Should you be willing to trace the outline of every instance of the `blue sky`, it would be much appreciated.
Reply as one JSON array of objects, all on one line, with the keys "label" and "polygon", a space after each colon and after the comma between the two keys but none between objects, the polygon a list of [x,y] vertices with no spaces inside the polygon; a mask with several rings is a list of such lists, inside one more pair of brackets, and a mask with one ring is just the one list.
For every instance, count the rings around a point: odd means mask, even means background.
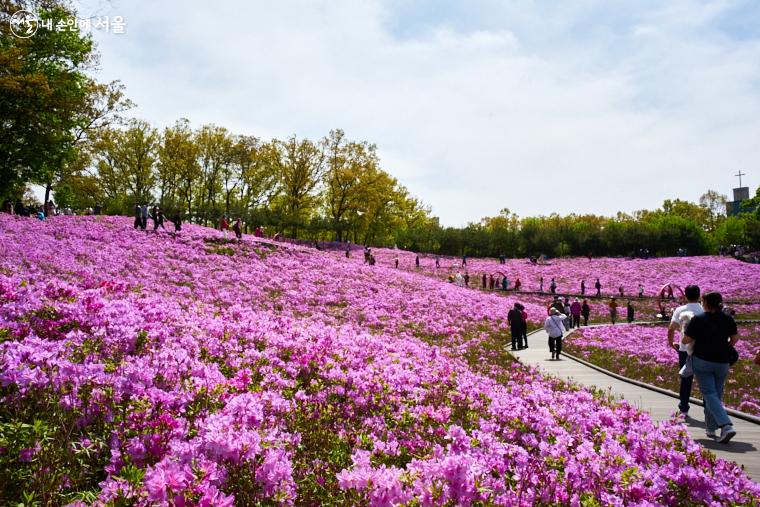
[{"label": "blue sky", "polygon": [[132,113],[162,128],[185,116],[196,126],[213,122],[239,133],[269,138],[296,135],[318,139],[334,128],[343,128],[350,138],[377,143],[384,168],[420,197],[446,225],[462,225],[506,207],[522,216],[553,213],[612,213],[659,206],[665,198],[697,199],[707,188],[730,194],[738,168],[749,175],[743,179],[754,188],[760,181],[760,3],[748,0],[594,1],[491,0],[453,1],[350,0],[243,2],[84,0],[77,2],[82,15],[122,15],[128,24],[124,34],[95,33],[102,56],[100,79],[121,79],[138,107]]}]

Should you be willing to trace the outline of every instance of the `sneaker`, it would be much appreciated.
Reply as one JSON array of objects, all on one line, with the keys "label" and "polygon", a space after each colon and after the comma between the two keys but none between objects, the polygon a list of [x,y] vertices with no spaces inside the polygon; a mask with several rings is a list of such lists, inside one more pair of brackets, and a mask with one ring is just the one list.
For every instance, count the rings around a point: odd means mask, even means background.
[{"label": "sneaker", "polygon": [[689,420],[689,415],[687,411],[680,411],[679,415],[681,420],[685,421]]},{"label": "sneaker", "polygon": [[717,441],[720,443],[728,443],[736,434],[736,432],[732,425],[726,425],[721,428],[720,436]]},{"label": "sneaker", "polygon": [[714,439],[718,438],[718,434],[717,434],[716,430],[706,430],[706,436],[710,438]]}]

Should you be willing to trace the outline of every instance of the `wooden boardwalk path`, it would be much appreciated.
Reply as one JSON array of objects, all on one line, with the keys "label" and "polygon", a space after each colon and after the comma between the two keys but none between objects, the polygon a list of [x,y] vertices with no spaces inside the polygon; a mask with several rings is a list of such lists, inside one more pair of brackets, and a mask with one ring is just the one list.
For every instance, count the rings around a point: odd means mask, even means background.
[{"label": "wooden boardwalk path", "polygon": [[[591,368],[563,355],[560,360],[551,361],[548,346],[548,336],[542,329],[529,335],[529,349],[512,352],[523,364],[535,366],[549,374],[587,386],[594,386],[603,390],[609,390],[614,395],[619,395],[635,406],[650,413],[655,421],[668,420],[677,409],[678,399],[620,380]],[[707,437],[705,431],[703,407],[692,405],[689,418],[686,423],[693,439],[723,459],[735,462],[743,466],[749,477],[760,484],[760,425],[730,416],[737,434],[729,444],[720,444]],[[673,366],[676,375],[677,363]]]}]

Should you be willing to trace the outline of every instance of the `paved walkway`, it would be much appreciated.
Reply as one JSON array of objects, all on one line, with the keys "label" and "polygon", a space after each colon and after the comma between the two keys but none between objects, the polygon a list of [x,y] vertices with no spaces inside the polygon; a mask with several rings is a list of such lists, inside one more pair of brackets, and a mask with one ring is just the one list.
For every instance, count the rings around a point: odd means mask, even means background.
[{"label": "paved walkway", "polygon": [[[529,348],[512,353],[523,363],[536,366],[550,374],[588,386],[594,386],[603,390],[610,390],[612,394],[621,396],[634,405],[650,413],[654,420],[668,420],[677,409],[677,399],[622,381],[588,367],[574,360],[564,356],[559,360],[551,360],[548,345],[548,336],[542,329],[528,336]],[[748,422],[732,417],[737,434],[729,444],[720,444],[706,437],[702,406],[692,406],[690,412],[692,416],[687,422],[692,438],[721,458],[735,462],[743,466],[750,477],[756,482],[760,482],[760,425]]]}]

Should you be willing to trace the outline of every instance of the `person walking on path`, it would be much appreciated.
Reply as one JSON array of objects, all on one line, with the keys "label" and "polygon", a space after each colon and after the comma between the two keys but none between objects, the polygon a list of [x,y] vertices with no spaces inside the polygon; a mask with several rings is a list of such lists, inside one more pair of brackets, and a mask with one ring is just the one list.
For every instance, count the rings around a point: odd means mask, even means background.
[{"label": "person walking on path", "polygon": [[621,298],[624,297],[624,288],[622,284],[619,287],[619,295]]},{"label": "person walking on path", "polygon": [[571,328],[580,328],[580,319],[582,310],[582,306],[579,300],[576,298],[570,306],[570,313],[572,320]]},{"label": "person walking on path", "polygon": [[724,387],[729,371],[732,349],[738,341],[738,331],[734,319],[721,311],[722,297],[719,292],[711,292],[704,295],[702,304],[704,313],[693,317],[687,326],[681,341],[685,345],[693,344],[694,350],[692,357],[694,374],[697,378],[704,402],[706,433],[708,437],[715,438],[721,443],[727,443],[735,436],[736,432],[722,402]]},{"label": "person walking on path", "polygon": [[613,296],[610,301],[608,305],[612,324],[615,325],[617,318],[617,314],[618,304],[614,296]]},{"label": "person walking on path", "polygon": [[511,339],[512,345],[511,350],[520,350],[524,348],[522,341],[523,331],[522,314],[519,308],[520,304],[519,303],[515,303],[512,309],[508,313],[507,318],[510,329]]},{"label": "person walking on path", "polygon": [[557,285],[555,280],[556,279],[552,278],[550,284],[550,291],[552,294],[556,294]]},{"label": "person walking on path", "polygon": [[543,289],[544,279],[542,275],[540,278],[539,288],[539,292],[543,293]]},{"label": "person walking on path", "polygon": [[519,278],[520,277],[516,278],[514,286],[514,291],[516,292],[520,290],[521,286],[521,282]]},{"label": "person walking on path", "polygon": [[[667,340],[668,348],[673,348],[678,354],[678,364],[679,370],[683,367],[688,356],[686,344],[680,343],[674,343],[674,338],[676,330],[680,331],[683,336],[684,331],[681,327],[681,314],[685,312],[691,312],[695,315],[702,315],[703,309],[699,302],[700,296],[700,288],[696,285],[688,285],[684,291],[687,300],[687,304],[677,307],[674,311],[667,332]],[[679,403],[678,407],[680,412],[683,416],[687,416],[689,411],[690,405],[689,403],[692,391],[693,380],[693,376],[687,377],[680,377],[679,398]]]},{"label": "person walking on path", "polygon": [[639,298],[643,298],[644,296],[644,288],[643,284],[639,283],[638,286],[638,296]]},{"label": "person walking on path", "polygon": [[495,280],[493,274],[489,275],[489,289],[492,290],[494,289],[495,285]]},{"label": "person walking on path", "polygon": [[583,318],[583,325],[586,326],[588,325],[588,321],[590,314],[590,306],[587,301],[587,300],[584,299],[581,306],[581,314]]},{"label": "person walking on path", "polygon": [[601,290],[602,286],[600,282],[599,278],[597,278],[595,283],[596,295],[598,297],[602,296],[601,295]]},{"label": "person walking on path", "polygon": [[572,328],[571,307],[570,300],[566,298],[563,308],[563,313],[566,317],[564,322],[565,326],[568,331]]},{"label": "person walking on path", "polygon": [[[522,318],[522,337],[524,348],[528,348],[527,324],[527,317],[528,315],[523,304],[519,304],[518,309],[520,310]],[[757,356],[760,357],[760,352]]]},{"label": "person walking on path", "polygon": [[582,279],[581,281],[580,288],[581,296],[585,296],[586,285],[585,284],[585,279]]},{"label": "person walking on path", "polygon": [[635,314],[635,310],[630,300],[627,303],[626,311],[627,313],[626,318],[627,316],[627,321],[629,324],[633,322]]},{"label": "person walking on path", "polygon": [[509,283],[508,279],[505,275],[502,279],[502,289],[503,291],[507,291]]},{"label": "person walking on path", "polygon": [[483,273],[482,278],[482,288],[485,289],[487,288],[487,277],[486,273]]},{"label": "person walking on path", "polygon": [[551,359],[559,359],[562,347],[562,337],[564,333],[564,328],[563,321],[566,317],[555,308],[552,308],[549,315],[544,322],[544,328],[549,336],[548,342],[551,355]]}]

